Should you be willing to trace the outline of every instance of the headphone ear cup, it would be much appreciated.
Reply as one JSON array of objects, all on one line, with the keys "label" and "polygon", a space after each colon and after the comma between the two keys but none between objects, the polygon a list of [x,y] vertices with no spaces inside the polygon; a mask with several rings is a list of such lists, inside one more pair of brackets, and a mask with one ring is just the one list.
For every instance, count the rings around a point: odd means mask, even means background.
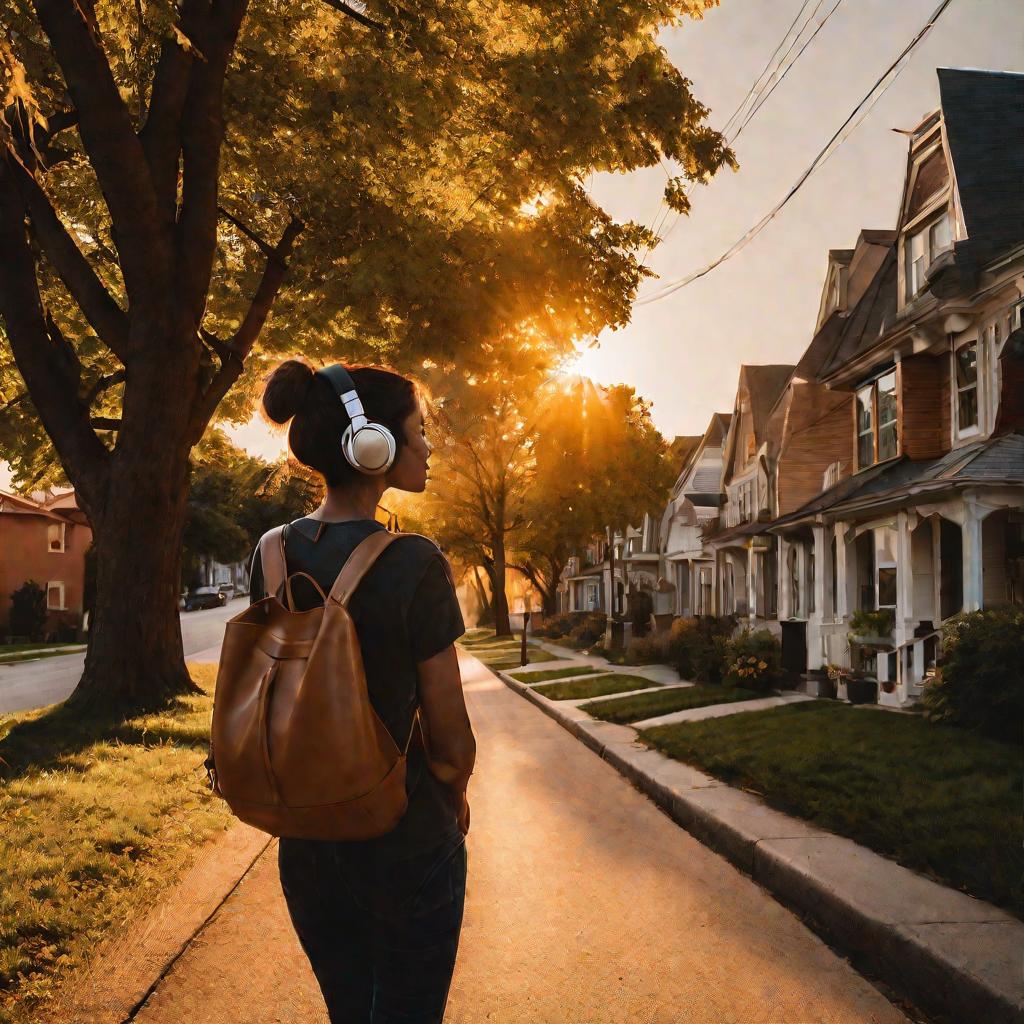
[{"label": "headphone ear cup", "polygon": [[396,444],[390,431],[378,424],[370,423],[353,433],[347,432],[343,441],[346,457],[353,466],[363,472],[374,475],[386,472],[392,466],[396,452]]}]

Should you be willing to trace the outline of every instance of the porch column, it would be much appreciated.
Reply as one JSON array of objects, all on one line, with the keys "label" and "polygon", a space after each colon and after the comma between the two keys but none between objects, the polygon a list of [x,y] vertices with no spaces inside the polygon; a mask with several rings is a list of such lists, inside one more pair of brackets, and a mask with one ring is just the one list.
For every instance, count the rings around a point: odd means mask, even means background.
[{"label": "porch column", "polygon": [[967,612],[980,610],[983,606],[983,577],[982,532],[983,512],[979,509],[975,495],[964,495],[964,515],[962,527],[963,593],[963,610]]},{"label": "porch column", "polygon": [[746,549],[747,590],[748,618],[752,623],[756,618],[758,607],[756,589],[757,574],[755,561],[756,556],[751,543]]},{"label": "porch column", "polygon": [[844,621],[850,613],[852,607],[850,599],[851,583],[850,579],[851,569],[855,575],[856,568],[850,559],[846,538],[847,526],[846,522],[836,522],[833,527],[836,541],[836,572],[835,617],[836,621]]},{"label": "porch column", "polygon": [[793,616],[794,611],[791,607],[791,598],[789,582],[789,551],[790,543],[780,536],[779,541],[779,576],[782,584],[778,598],[779,619],[784,620]]},{"label": "porch column", "polygon": [[914,589],[910,512],[901,509],[897,514],[896,560],[897,564],[897,586],[895,624],[895,638],[897,644],[903,643],[913,633],[915,620],[913,607]]},{"label": "porch column", "polygon": [[815,559],[815,575],[813,583],[815,612],[814,617],[823,622],[835,613],[828,599],[828,585],[831,578],[831,549],[825,526],[821,524],[817,524],[812,527],[813,543],[813,548]]}]

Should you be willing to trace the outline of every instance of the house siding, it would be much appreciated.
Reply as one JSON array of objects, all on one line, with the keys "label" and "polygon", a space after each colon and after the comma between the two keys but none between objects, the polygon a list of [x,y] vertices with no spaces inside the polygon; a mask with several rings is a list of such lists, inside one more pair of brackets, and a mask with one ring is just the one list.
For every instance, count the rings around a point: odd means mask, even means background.
[{"label": "house siding", "polygon": [[[903,454],[912,459],[929,459],[939,457],[950,448],[948,383],[943,402],[943,364],[949,361],[946,355],[936,357],[920,355],[904,359],[899,363],[898,418],[901,449]],[[942,414],[936,407],[937,401],[946,407]]]}]

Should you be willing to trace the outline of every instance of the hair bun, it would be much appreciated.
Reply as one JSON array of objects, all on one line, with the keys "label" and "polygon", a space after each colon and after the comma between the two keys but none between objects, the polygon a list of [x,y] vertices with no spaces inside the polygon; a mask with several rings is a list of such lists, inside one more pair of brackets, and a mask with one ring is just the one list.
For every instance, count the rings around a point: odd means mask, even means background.
[{"label": "hair bun", "polygon": [[314,371],[308,364],[297,359],[289,359],[280,364],[272,373],[267,383],[263,397],[263,407],[267,415],[273,422],[284,423],[291,419],[305,406],[314,378]]}]

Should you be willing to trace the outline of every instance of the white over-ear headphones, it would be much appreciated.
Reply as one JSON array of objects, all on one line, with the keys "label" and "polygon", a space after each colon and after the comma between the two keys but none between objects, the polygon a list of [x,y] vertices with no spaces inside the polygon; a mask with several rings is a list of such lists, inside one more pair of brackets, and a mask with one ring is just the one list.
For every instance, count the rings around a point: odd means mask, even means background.
[{"label": "white over-ear headphones", "polygon": [[382,424],[368,420],[350,374],[341,364],[335,364],[315,371],[330,381],[343,404],[350,421],[341,438],[341,448],[346,461],[359,472],[369,475],[381,475],[390,469],[396,457],[397,445],[392,432]]}]

